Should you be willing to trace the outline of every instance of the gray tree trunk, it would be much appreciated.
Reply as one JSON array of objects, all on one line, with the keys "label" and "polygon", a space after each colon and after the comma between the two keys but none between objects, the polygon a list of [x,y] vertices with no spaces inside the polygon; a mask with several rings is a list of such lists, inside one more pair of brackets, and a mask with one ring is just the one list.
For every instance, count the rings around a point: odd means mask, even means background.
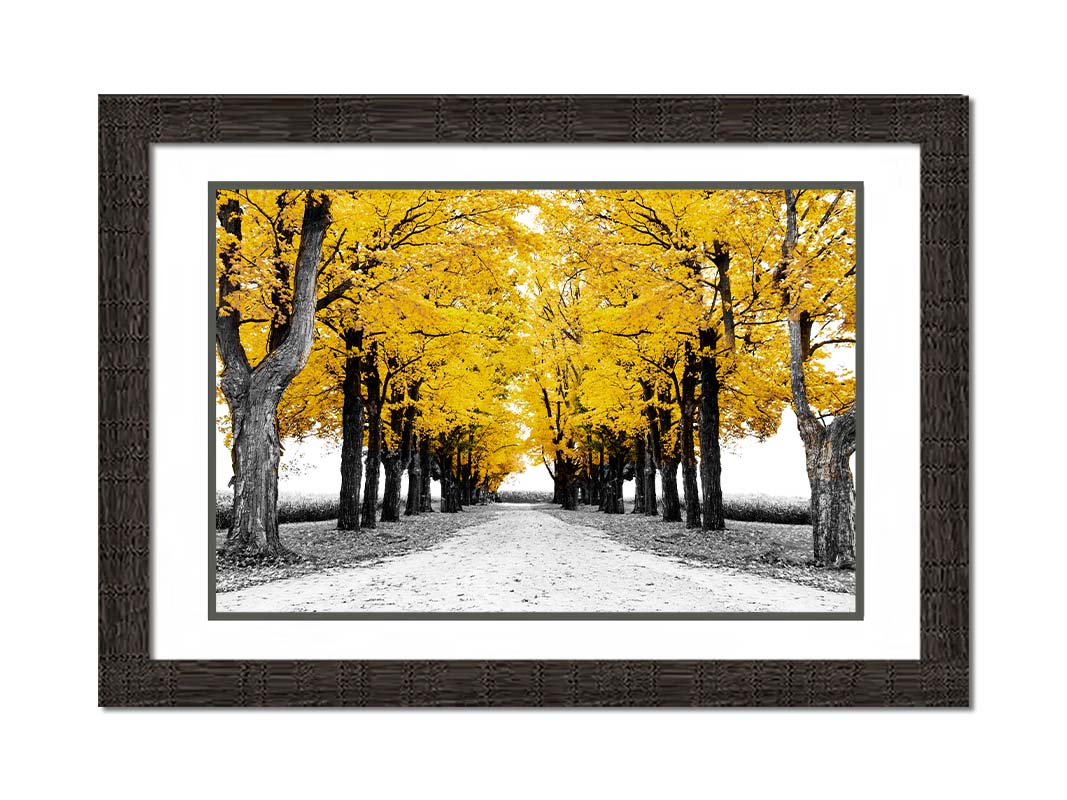
[{"label": "gray tree trunk", "polygon": [[577,485],[575,479],[578,467],[570,458],[560,456],[557,461],[556,475],[560,489],[561,503],[563,510],[578,510],[578,498]]},{"label": "gray tree trunk", "polygon": [[419,458],[421,475],[420,496],[420,512],[428,513],[433,511],[431,497],[432,475],[432,463],[431,444],[429,438],[424,435],[420,437],[419,450]]},{"label": "gray tree trunk", "polygon": [[457,476],[460,466],[460,457],[457,451],[455,455],[455,464],[453,468],[453,451],[438,451],[437,457],[440,467],[441,481],[441,490],[442,494],[440,508],[443,513],[456,513],[462,510],[460,500],[460,489]]},{"label": "gray tree trunk", "polygon": [[698,369],[696,357],[689,342],[686,342],[684,371],[681,384],[679,434],[680,450],[683,475],[683,489],[686,523],[686,528],[701,528],[701,503],[697,486],[697,465],[693,433],[697,409],[696,388],[698,377]]},{"label": "gray tree trunk", "polygon": [[284,555],[285,549],[280,542],[277,519],[277,473],[280,456],[280,444],[277,429],[276,410],[280,394],[254,387],[243,393],[232,393],[228,395],[233,426],[232,453],[235,465],[233,521],[226,543],[226,549],[234,551],[256,550],[274,555]]},{"label": "gray tree trunk", "polygon": [[703,530],[723,530],[725,526],[721,481],[721,455],[719,439],[720,429],[719,388],[716,358],[710,354],[716,346],[715,331],[703,328],[700,332],[700,376],[701,392],[699,418],[700,460],[700,474],[702,489]]},{"label": "gray tree trunk", "polygon": [[358,352],[362,346],[363,330],[345,330],[345,340],[347,353],[343,386],[341,479],[338,530],[358,531],[360,524],[361,496],[363,465],[363,438],[362,359]]},{"label": "gray tree trunk", "polygon": [[662,505],[663,521],[681,521],[681,510],[677,482],[678,459],[665,459],[659,471],[662,485]]},{"label": "gray tree trunk", "polygon": [[646,483],[645,476],[646,460],[645,437],[644,432],[640,432],[635,437],[634,445],[635,449],[635,472],[634,476],[635,490],[635,499],[632,514],[644,514],[645,506],[645,491]]},{"label": "gray tree trunk", "polygon": [[413,443],[413,453],[409,460],[408,471],[408,491],[405,506],[405,516],[414,516],[419,514],[421,509],[422,471],[419,450],[423,436],[420,434]]},{"label": "gray tree trunk", "polygon": [[398,522],[400,518],[401,479],[405,469],[405,465],[398,451],[387,451],[383,454],[382,461],[385,477],[382,506],[380,517],[380,522]]},{"label": "gray tree trunk", "polygon": [[411,461],[414,418],[418,391],[412,395],[409,390],[410,401],[405,407],[403,392],[394,391],[390,416],[390,426],[398,443],[397,448],[386,451],[383,456],[383,462],[385,469],[385,484],[382,509],[380,520],[384,522],[398,522],[400,518],[401,480]]},{"label": "gray tree trunk", "polygon": [[810,506],[813,528],[813,557],[816,564],[850,568],[855,562],[855,488],[850,466],[850,457],[855,451],[856,426],[854,406],[825,426],[808,407],[801,354],[801,322],[793,318],[789,322],[791,382],[794,409],[798,420],[798,428],[805,448],[806,466],[811,492]]},{"label": "gray tree trunk", "polygon": [[[655,480],[656,476],[657,468],[656,462],[653,453],[653,448],[650,441],[646,446],[646,459],[644,469],[644,479],[645,483],[644,496],[644,506],[643,513],[648,516],[654,516],[658,515],[657,493]],[[651,436],[647,434],[647,439],[650,440]]]},{"label": "gray tree trunk", "polygon": [[379,375],[377,361],[377,342],[372,342],[370,351],[365,363],[365,377],[366,395],[365,410],[368,426],[364,493],[359,525],[364,529],[374,529],[377,525],[377,498],[379,485],[383,434],[382,430],[383,394],[382,382]]},{"label": "gray tree trunk", "polygon": [[645,515],[654,516],[658,514],[658,509],[655,479],[656,472],[663,464],[663,449],[658,416],[655,409],[651,404],[654,396],[653,386],[647,381],[641,381],[646,417],[648,421],[648,445],[646,449],[646,455],[645,478],[646,482],[645,493]]},{"label": "gray tree trunk", "polygon": [[[662,497],[663,521],[682,521],[677,482],[677,474],[679,462],[679,451],[680,437],[676,437],[676,441],[669,449],[661,445],[657,448],[660,454],[658,459],[662,489]],[[672,423],[672,415],[670,410],[672,403],[670,391],[660,392],[659,427],[660,439],[670,431]]]}]

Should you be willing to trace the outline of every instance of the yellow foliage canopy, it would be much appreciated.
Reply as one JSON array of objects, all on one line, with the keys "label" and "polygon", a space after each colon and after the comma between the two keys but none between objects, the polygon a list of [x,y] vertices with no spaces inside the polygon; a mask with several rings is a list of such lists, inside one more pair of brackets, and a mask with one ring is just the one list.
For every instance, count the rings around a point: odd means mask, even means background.
[{"label": "yellow foliage canopy", "polygon": [[[331,190],[331,218],[319,271],[315,342],[305,369],[289,386],[278,411],[281,435],[340,437],[346,363],[355,356],[367,361],[381,383],[384,408],[415,408],[418,434],[437,442],[464,439],[490,490],[531,461],[565,458],[578,463],[591,449],[643,433],[650,403],[671,422],[663,433],[668,448],[677,443],[681,386],[697,357],[713,357],[718,377],[722,438],[764,437],[776,431],[789,400],[787,315],[801,310],[812,323],[806,365],[809,401],[823,415],[839,413],[854,402],[854,378],[834,354],[855,339],[855,193],[831,189],[804,191],[798,205],[797,243],[787,263],[781,254],[785,231],[784,195],[781,190]],[[222,314],[238,314],[242,343],[253,366],[272,350],[287,329],[299,236],[302,190],[219,190],[217,202],[241,205],[240,237],[216,227],[216,274],[233,288],[220,300]],[[385,447],[396,447],[395,431],[385,428]]]}]

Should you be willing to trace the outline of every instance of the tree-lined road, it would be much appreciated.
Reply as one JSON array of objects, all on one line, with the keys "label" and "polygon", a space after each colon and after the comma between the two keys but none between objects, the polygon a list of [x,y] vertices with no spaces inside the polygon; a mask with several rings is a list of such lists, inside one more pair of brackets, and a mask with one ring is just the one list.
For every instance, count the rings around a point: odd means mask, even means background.
[{"label": "tree-lined road", "polygon": [[854,595],[825,591],[781,580],[724,569],[692,565],[622,545],[596,529],[567,523],[526,506],[495,506],[491,520],[464,529],[439,546],[362,567],[346,568],[268,583],[216,595],[218,612],[844,612],[854,610]]}]

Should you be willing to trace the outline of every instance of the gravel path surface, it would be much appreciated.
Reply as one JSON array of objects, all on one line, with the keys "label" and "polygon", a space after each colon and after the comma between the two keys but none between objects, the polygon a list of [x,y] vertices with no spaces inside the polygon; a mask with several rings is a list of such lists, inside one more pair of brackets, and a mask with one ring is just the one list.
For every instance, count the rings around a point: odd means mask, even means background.
[{"label": "gravel path surface", "polygon": [[218,612],[588,612],[842,612],[854,610],[854,595],[825,591],[777,579],[719,568],[692,565],[670,558],[637,550],[614,541],[596,529],[567,523],[523,505],[496,505],[490,520],[462,530],[438,546],[366,566],[345,568],[258,585],[216,595]]}]

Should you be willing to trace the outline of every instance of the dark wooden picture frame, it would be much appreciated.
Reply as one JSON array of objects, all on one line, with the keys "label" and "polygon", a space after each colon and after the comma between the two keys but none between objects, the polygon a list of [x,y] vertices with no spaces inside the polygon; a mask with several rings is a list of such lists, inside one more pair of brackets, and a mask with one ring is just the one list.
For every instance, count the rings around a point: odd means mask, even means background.
[{"label": "dark wooden picture frame", "polygon": [[[969,104],[962,96],[478,96],[277,96],[102,96],[99,105],[99,700],[101,706],[968,706],[970,701],[969,634]],[[150,655],[149,268],[150,144],[175,143],[495,142],[915,143],[921,146],[921,658],[909,661],[164,661]]]}]

